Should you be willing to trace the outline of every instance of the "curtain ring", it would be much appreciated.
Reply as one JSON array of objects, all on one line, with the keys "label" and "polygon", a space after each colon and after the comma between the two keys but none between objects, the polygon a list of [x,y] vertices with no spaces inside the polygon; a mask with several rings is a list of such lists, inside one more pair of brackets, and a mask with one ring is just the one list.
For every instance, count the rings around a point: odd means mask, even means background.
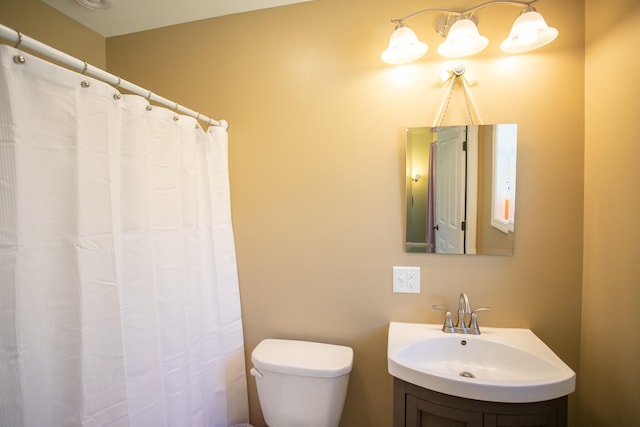
[{"label": "curtain ring", "polygon": [[84,67],[81,73],[82,74],[84,75],[87,71],[88,67],[88,63],[85,61],[83,61],[84,65]]},{"label": "curtain ring", "polygon": [[121,77],[118,76],[117,78],[118,80],[116,84],[116,87],[120,87],[121,81],[122,81]]},{"label": "curtain ring", "polygon": [[14,48],[18,48],[21,44],[22,42],[23,36],[21,32],[17,30],[14,30],[17,32],[18,36],[18,38],[15,45],[14,44]]},{"label": "curtain ring", "polygon": [[146,97],[147,100],[151,100],[150,99],[152,95],[152,93],[149,89],[148,94]]}]

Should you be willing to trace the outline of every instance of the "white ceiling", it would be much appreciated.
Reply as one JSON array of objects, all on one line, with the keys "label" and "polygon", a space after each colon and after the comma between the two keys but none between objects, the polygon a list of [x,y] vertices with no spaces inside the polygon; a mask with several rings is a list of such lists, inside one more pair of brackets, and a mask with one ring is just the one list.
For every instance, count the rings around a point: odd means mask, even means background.
[{"label": "white ceiling", "polygon": [[93,10],[81,5],[75,0],[41,0],[47,4],[105,37],[109,37],[214,17],[304,2],[312,0],[111,0],[112,6],[107,10]]}]

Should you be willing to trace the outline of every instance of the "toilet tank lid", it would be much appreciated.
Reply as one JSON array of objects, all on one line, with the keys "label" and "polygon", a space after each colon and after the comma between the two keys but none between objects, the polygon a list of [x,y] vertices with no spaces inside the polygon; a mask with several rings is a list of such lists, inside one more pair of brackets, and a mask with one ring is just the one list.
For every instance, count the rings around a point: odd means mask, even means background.
[{"label": "toilet tank lid", "polygon": [[304,341],[275,339],[265,339],[253,350],[251,360],[255,367],[259,369],[269,370],[274,372],[293,375],[328,378],[340,376],[347,374],[351,371],[353,359],[353,351],[350,347],[338,345]]}]

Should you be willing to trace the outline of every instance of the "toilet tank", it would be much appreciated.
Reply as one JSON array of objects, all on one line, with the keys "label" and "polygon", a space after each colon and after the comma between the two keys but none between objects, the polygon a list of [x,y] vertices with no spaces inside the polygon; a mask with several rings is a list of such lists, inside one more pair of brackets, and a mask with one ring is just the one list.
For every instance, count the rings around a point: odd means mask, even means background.
[{"label": "toilet tank", "polygon": [[271,427],[338,427],[340,420],[347,391],[349,375],[353,361],[353,352],[350,347],[305,341],[265,339],[253,350],[251,359],[254,366],[251,372],[256,378],[259,398],[265,421]]}]

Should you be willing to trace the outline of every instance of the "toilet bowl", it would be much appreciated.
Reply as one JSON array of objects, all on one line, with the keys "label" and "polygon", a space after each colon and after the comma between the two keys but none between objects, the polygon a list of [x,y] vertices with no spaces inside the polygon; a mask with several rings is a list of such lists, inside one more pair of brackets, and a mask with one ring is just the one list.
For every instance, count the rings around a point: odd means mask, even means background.
[{"label": "toilet bowl", "polygon": [[353,360],[353,352],[350,347],[305,341],[265,339],[253,350],[251,358],[254,367],[249,371],[255,377],[259,399],[265,421],[269,427],[338,427],[340,420],[348,386],[348,382]]}]

